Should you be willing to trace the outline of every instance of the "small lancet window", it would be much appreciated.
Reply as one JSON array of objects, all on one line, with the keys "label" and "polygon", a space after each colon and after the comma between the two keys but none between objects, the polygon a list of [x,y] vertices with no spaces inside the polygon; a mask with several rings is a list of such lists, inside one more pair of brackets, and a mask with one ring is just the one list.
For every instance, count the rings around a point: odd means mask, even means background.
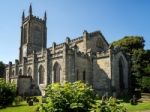
[{"label": "small lancet window", "polygon": [[44,71],[45,71],[43,66],[41,65],[39,68],[39,84],[44,84]]},{"label": "small lancet window", "polygon": [[83,81],[86,82],[86,71],[83,71]]}]

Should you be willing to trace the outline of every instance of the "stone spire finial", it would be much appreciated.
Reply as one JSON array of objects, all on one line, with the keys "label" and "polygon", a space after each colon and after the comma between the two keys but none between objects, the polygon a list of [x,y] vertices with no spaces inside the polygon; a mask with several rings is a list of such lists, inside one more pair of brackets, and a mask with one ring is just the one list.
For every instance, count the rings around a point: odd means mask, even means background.
[{"label": "stone spire finial", "polygon": [[45,10],[44,17],[45,22],[47,19],[47,15]]},{"label": "stone spire finial", "polygon": [[29,15],[32,15],[32,4],[30,4],[29,11]]},{"label": "stone spire finial", "polygon": [[22,17],[22,21],[24,21],[25,17],[24,11],[23,9]]},{"label": "stone spire finial", "polygon": [[87,30],[84,30],[83,34],[84,35],[82,36],[87,38],[88,37],[88,33]]}]

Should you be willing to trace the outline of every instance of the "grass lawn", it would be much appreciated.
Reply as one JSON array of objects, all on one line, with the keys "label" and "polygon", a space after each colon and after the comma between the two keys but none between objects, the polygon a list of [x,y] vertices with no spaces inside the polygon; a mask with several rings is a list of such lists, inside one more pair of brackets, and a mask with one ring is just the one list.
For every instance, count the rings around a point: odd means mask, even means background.
[{"label": "grass lawn", "polygon": [[35,112],[36,109],[38,105],[37,104],[33,106],[27,106],[29,105],[25,102],[22,102],[22,104],[17,106],[13,106],[2,109],[0,109],[0,112]]},{"label": "grass lawn", "polygon": [[[16,106],[15,105],[2,109],[0,109],[0,112],[35,112],[37,107],[39,106],[41,102],[41,97],[38,97],[38,98],[40,101],[40,102],[36,104],[35,105],[35,102],[33,106],[28,106],[28,103],[27,105],[26,101],[21,102],[21,104]],[[143,112],[145,110],[149,110],[150,112],[150,102],[147,102],[139,103],[136,105],[131,105],[130,103],[126,103],[122,102],[121,104],[122,104],[126,107],[127,111],[128,112]]]},{"label": "grass lawn", "polygon": [[34,105],[32,106],[28,106],[28,103],[27,105],[26,101],[21,102],[19,105],[14,105],[1,109],[0,108],[0,112],[35,112],[37,107],[40,105],[41,101],[41,98],[39,96],[38,98],[40,101],[39,103],[34,103]]},{"label": "grass lawn", "polygon": [[127,112],[140,112],[145,110],[149,110],[150,112],[150,102],[142,102],[144,103],[139,103],[136,105],[132,105],[129,103],[121,103],[127,108]]}]

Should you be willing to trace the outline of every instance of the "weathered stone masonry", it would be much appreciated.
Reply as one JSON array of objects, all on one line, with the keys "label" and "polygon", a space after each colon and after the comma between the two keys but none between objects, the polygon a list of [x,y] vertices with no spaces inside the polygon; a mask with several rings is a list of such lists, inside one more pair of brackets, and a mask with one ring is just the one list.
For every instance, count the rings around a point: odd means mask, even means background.
[{"label": "weathered stone masonry", "polygon": [[32,14],[32,8],[30,5],[29,12],[29,16],[25,17],[24,11],[22,17],[21,34],[20,49],[19,60],[15,60],[15,64],[9,63],[6,68],[6,80],[11,82],[15,82],[18,88],[18,92],[20,95],[27,94],[36,95],[40,94],[44,95],[44,90],[47,84],[58,82],[63,83],[67,81],[72,82],[79,80],[83,80],[83,81],[92,85],[95,90],[101,95],[107,92],[110,94],[114,93],[118,95],[128,91],[128,62],[125,56],[119,48],[114,48],[108,44],[101,32],[97,31],[89,33],[86,31],[84,31],[82,36],[72,40],[68,36],[65,42],[60,44],[53,43],[52,47],[47,48],[47,28],[46,23],[47,19],[46,12],[43,19],[38,18]]}]

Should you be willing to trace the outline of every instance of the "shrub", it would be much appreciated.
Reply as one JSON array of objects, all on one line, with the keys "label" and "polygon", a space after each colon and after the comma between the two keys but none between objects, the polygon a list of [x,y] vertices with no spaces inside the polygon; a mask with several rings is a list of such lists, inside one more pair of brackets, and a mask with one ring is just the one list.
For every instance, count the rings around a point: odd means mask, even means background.
[{"label": "shrub", "polygon": [[28,103],[29,106],[33,106],[33,102],[31,98]]},{"label": "shrub", "polygon": [[14,100],[16,93],[16,88],[15,84],[10,83],[6,83],[4,79],[0,78],[0,107],[4,107],[9,105],[12,104],[12,103]]},{"label": "shrub", "polygon": [[126,108],[122,105],[119,103],[119,100],[118,102],[116,98],[109,97],[111,98],[108,98],[105,100],[101,102],[99,101],[101,100],[97,100],[95,105],[93,105],[93,109],[92,107],[91,112],[126,112]]},{"label": "shrub", "polygon": [[38,100],[37,97],[33,97],[33,102],[39,102],[39,98]]},{"label": "shrub", "polygon": [[92,108],[92,104],[96,103],[95,102],[95,95],[93,93],[93,89],[86,84],[85,84],[80,81],[76,81],[78,82],[71,83],[67,82],[62,85],[58,83],[54,84],[48,85],[46,89],[46,103],[42,104],[41,108],[40,109],[41,112],[87,112]]},{"label": "shrub", "polygon": [[31,100],[33,99],[31,97],[27,97],[26,100],[27,103]]},{"label": "shrub", "polygon": [[15,105],[19,105],[21,101],[22,103],[23,99],[21,96],[16,96],[18,97],[15,97],[14,101]]},{"label": "shrub", "polygon": [[44,96],[42,96],[42,103],[46,103],[46,97]]}]

